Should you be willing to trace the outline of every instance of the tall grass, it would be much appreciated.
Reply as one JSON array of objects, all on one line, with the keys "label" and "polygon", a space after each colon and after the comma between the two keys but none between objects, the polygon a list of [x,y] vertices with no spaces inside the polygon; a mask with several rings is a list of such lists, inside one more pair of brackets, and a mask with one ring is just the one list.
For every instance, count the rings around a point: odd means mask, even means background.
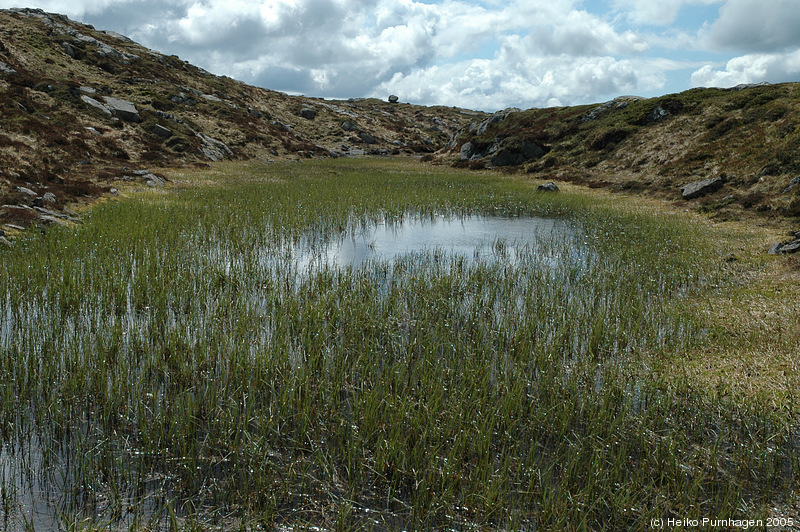
[{"label": "tall grass", "polygon": [[[686,380],[653,379],[672,360],[714,336],[686,304],[726,281],[700,231],[692,224],[622,209],[569,194],[538,195],[529,184],[487,175],[428,169],[399,162],[351,160],[283,165],[231,165],[208,186],[186,187],[168,194],[142,194],[94,208],[83,227],[26,236],[14,250],[0,250],[5,275],[0,281],[0,442],[1,515],[7,528],[37,526],[30,505],[46,503],[52,524],[65,530],[107,526],[134,529],[282,526],[331,528],[641,529],[654,518],[751,517],[766,515],[768,504],[791,497],[799,470],[791,419],[756,402],[734,404],[723,395],[698,393]],[[321,241],[378,221],[396,221],[408,216],[483,214],[556,216],[568,219],[577,231],[544,236],[512,264],[491,260],[444,259],[441,251],[409,255],[392,264],[379,260],[356,270],[317,263],[309,272],[298,271],[291,242]]]}]

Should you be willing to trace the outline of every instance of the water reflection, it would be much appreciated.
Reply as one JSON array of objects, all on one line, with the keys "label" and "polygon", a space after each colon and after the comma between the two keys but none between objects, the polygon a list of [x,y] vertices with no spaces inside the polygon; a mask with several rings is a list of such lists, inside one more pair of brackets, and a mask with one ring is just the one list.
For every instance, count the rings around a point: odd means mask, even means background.
[{"label": "water reflection", "polygon": [[392,261],[407,255],[438,252],[442,257],[489,261],[502,260],[515,265],[524,251],[533,247],[545,236],[574,232],[573,228],[563,220],[535,217],[496,217],[480,216],[452,217],[436,216],[427,218],[410,217],[396,223],[382,223],[369,227],[361,227],[343,235],[338,240],[322,243],[302,243],[294,253],[301,271],[313,264],[357,269],[369,262]]}]

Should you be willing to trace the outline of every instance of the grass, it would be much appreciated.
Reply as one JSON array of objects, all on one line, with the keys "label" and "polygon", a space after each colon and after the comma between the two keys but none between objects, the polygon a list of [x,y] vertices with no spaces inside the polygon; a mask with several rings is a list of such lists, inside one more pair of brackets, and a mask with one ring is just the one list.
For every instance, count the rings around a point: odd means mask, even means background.
[{"label": "grass", "polygon": [[[231,530],[319,527],[327,529],[644,529],[655,518],[764,518],[797,503],[798,447],[796,391],[797,315],[788,293],[777,298],[781,335],[752,326],[731,338],[734,296],[768,299],[769,278],[749,286],[739,282],[743,274],[758,277],[762,259],[752,256],[731,264],[719,258],[719,234],[701,223],[581,193],[542,194],[520,179],[374,159],[274,164],[228,164],[200,173],[172,173],[172,189],[142,191],[92,209],[82,226],[24,235],[15,249],[0,251],[7,275],[0,279],[0,481],[4,526],[23,529],[26,513],[17,506],[45,498],[56,526],[66,530],[122,529]],[[321,241],[375,222],[400,223],[404,215],[531,215],[566,218],[578,231],[545,237],[512,265],[491,261],[442,261],[437,253],[409,255],[392,265],[380,261],[358,270],[319,266],[307,275],[297,271],[290,242]],[[768,349],[789,366],[776,391],[765,384],[750,390],[732,387],[720,370]]]}]

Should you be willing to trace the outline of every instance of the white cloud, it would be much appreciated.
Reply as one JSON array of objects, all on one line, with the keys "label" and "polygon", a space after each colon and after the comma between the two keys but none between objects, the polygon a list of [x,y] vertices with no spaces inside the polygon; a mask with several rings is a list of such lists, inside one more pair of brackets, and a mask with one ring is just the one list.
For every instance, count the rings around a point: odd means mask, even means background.
[{"label": "white cloud", "polygon": [[769,52],[800,46],[800,0],[771,0],[767,2],[760,0],[729,0],[720,8],[720,18],[700,33],[710,45],[718,49],[729,49],[750,51]]},{"label": "white cloud", "polygon": [[775,82],[800,79],[800,49],[787,54],[750,54],[734,58],[726,63],[724,70],[715,69],[712,65],[706,65],[694,72],[691,77],[692,86],[715,87],[729,87],[744,83],[756,83],[764,81]]}]

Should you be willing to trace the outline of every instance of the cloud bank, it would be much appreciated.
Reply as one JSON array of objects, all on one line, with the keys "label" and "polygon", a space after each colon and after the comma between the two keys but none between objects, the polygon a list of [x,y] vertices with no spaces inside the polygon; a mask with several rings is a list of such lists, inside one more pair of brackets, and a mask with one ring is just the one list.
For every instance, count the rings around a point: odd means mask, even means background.
[{"label": "cloud bank", "polygon": [[124,34],[156,50],[177,55],[212,72],[276,90],[325,97],[400,96],[402,101],[492,110],[510,106],[539,107],[597,102],[622,94],[652,95],[706,85],[727,86],[748,82],[800,80],[800,0],[659,0],[513,0],[505,3],[495,0],[256,0],[55,0],[32,3],[37,7]]}]

